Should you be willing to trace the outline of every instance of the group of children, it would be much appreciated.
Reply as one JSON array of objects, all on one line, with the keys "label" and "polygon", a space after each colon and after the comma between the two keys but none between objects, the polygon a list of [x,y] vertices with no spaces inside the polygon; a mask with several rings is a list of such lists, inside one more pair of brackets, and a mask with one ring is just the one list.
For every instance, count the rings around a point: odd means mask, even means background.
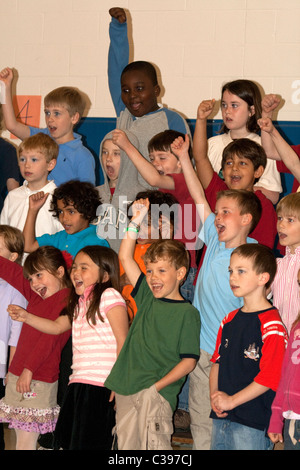
[{"label": "group of children", "polygon": [[223,126],[218,136],[207,139],[207,122],[216,100],[206,100],[199,104],[193,141],[186,121],[177,113],[157,104],[160,91],[154,66],[141,60],[128,64],[129,52],[126,15],[122,8],[111,8],[108,75],[110,91],[117,114],[117,127],[101,141],[99,157],[105,183],[95,188],[95,161],[73,129],[84,112],[84,103],[77,89],[61,87],[48,94],[44,100],[46,129],[32,129],[16,120],[11,97],[13,71],[7,67],[0,74],[7,95],[2,107],[6,128],[22,140],[18,150],[18,161],[23,185],[8,192],[0,217],[0,287],[3,291],[1,311],[1,376],[5,384],[1,391],[0,420],[16,430],[16,449],[35,449],[40,435],[52,435],[51,448],[71,450],[146,450],[171,450],[174,413],[179,410],[189,411],[194,449],[267,450],[283,437],[286,448],[300,448],[296,342],[299,335],[300,195],[295,191],[278,202],[282,190],[280,171],[291,172],[300,182],[299,148],[289,146],[272,124],[272,113],[279,103],[276,95],[267,95],[262,99],[255,83],[249,80],[236,80],[223,86],[221,100]]}]

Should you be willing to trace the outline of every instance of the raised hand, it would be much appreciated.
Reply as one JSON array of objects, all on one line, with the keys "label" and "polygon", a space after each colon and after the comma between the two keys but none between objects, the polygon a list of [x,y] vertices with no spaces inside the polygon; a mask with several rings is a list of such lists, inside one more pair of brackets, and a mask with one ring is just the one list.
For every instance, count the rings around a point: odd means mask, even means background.
[{"label": "raised hand", "polygon": [[125,23],[126,21],[126,14],[124,9],[119,7],[114,7],[108,10],[110,15],[121,23]]},{"label": "raised hand", "polygon": [[208,118],[212,111],[214,107],[215,103],[215,99],[210,99],[212,100],[206,100],[202,101],[198,107],[197,112],[197,119],[204,120],[205,120]]}]

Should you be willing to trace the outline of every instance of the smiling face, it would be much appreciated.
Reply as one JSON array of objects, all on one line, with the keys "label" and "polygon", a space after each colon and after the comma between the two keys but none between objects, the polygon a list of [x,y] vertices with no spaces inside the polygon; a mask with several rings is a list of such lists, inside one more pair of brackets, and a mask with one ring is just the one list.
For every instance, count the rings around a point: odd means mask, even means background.
[{"label": "smiling face", "polygon": [[231,136],[239,137],[243,137],[248,134],[247,125],[249,119],[254,113],[254,107],[249,108],[247,102],[235,95],[231,93],[227,90],[225,90],[222,97],[221,103],[222,117],[225,125],[231,132]]},{"label": "smiling face", "polygon": [[251,222],[251,214],[245,214],[241,215],[240,207],[235,199],[228,197],[222,197],[217,200],[215,210],[215,225],[218,235],[219,241],[225,243],[226,248],[234,248],[245,242],[245,234],[243,228]]},{"label": "smiling face", "polygon": [[231,157],[227,158],[224,164],[222,169],[225,182],[230,189],[243,189],[251,191],[254,185],[255,179],[260,177],[264,171],[264,169],[261,165],[256,171],[254,168],[252,161],[246,158],[237,156],[238,155],[232,155]]},{"label": "smiling face", "polygon": [[44,299],[48,298],[62,289],[63,282],[62,281],[64,274],[64,268],[60,267],[57,271],[55,276],[48,271],[42,269],[28,276],[28,281],[29,279],[31,289]]},{"label": "smiling face", "polygon": [[[76,256],[72,266],[70,276],[77,295],[82,295],[87,287],[89,287],[95,284],[99,281],[99,268],[85,252],[79,252]],[[104,275],[103,283],[107,280]]]},{"label": "smiling face", "polygon": [[62,144],[74,139],[73,130],[74,125],[78,122],[79,118],[79,113],[75,113],[72,117],[66,107],[59,105],[48,105],[44,110],[45,114],[45,118],[46,124],[51,136],[58,144]]},{"label": "smiling face", "polygon": [[279,241],[282,246],[287,246],[291,249],[291,253],[295,253],[295,249],[300,245],[300,222],[297,216],[293,215],[278,213],[277,220],[277,230],[279,238]]},{"label": "smiling face", "polygon": [[121,95],[123,103],[132,115],[136,117],[141,117],[158,109],[157,99],[161,90],[158,85],[153,85],[153,82],[143,70],[135,70],[133,71],[128,71],[123,74],[121,80]]},{"label": "smiling face", "polygon": [[115,188],[118,180],[121,161],[121,153],[120,148],[116,145],[109,138],[103,142],[101,155],[103,168],[106,174],[109,179],[109,186]]},{"label": "smiling face", "polygon": [[63,200],[57,199],[57,207],[58,217],[60,222],[63,226],[65,230],[68,234],[73,234],[88,228],[89,224],[89,221],[83,217],[83,215],[78,212],[74,206],[70,204],[66,206]]},{"label": "smiling face", "polygon": [[146,262],[146,279],[149,286],[155,298],[166,298],[174,300],[182,300],[179,290],[180,283],[183,280],[186,273],[186,268],[182,267],[178,269],[167,259],[157,259],[157,262]]},{"label": "smiling face", "polygon": [[20,171],[23,177],[28,183],[28,188],[34,190],[41,189],[47,182],[48,175],[51,170],[55,167],[56,160],[52,160],[48,163],[45,157],[42,153],[37,150],[27,150],[23,149],[23,150],[19,156],[19,165]]}]

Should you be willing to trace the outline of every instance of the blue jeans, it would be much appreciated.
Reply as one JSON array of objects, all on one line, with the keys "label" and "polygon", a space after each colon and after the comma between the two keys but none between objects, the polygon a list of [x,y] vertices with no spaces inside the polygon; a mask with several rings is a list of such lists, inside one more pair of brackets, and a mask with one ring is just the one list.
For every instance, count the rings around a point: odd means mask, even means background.
[{"label": "blue jeans", "polygon": [[183,298],[186,300],[190,301],[191,303],[193,302],[195,286],[193,285],[195,277],[197,272],[197,268],[195,268],[191,267],[188,272],[187,277],[184,283],[180,288],[180,292]]},{"label": "blue jeans", "polygon": [[287,419],[285,420],[284,431],[284,450],[300,450],[300,420],[291,420]]},{"label": "blue jeans", "polygon": [[265,431],[258,430],[226,419],[214,419],[212,433],[211,450],[272,450],[273,446]]}]

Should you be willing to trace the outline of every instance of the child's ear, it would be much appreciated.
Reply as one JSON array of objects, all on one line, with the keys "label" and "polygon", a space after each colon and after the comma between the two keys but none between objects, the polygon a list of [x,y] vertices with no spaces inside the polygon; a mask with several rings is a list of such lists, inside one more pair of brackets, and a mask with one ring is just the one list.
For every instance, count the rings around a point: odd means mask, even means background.
[{"label": "child's ear", "polygon": [[53,170],[56,165],[56,159],[52,159],[48,164],[48,170],[49,172]]},{"label": "child's ear", "polygon": [[77,112],[72,116],[71,117],[71,121],[73,125],[77,124],[80,119],[80,116],[78,112]]},{"label": "child's ear", "polygon": [[9,258],[10,261],[15,262],[18,257],[19,256],[17,252],[11,252]]},{"label": "child's ear", "polygon": [[252,215],[250,213],[246,213],[241,216],[242,218],[242,223],[244,226],[249,225],[251,224],[252,220]]},{"label": "child's ear", "polygon": [[261,165],[255,170],[254,175],[255,179],[260,178],[264,172],[264,167]]},{"label": "child's ear", "polygon": [[259,281],[260,285],[266,285],[270,278],[270,274],[266,272],[259,274]]},{"label": "child's ear", "polygon": [[62,279],[65,273],[65,270],[63,266],[60,266],[57,270],[57,277],[61,279]]},{"label": "child's ear", "polygon": [[154,90],[156,98],[157,97],[160,95],[161,91],[161,89],[159,85],[156,85]]},{"label": "child's ear", "polygon": [[108,281],[109,280],[109,276],[107,272],[105,271],[103,275],[102,283],[103,281],[103,283]]},{"label": "child's ear", "polygon": [[250,116],[253,116],[255,113],[255,109],[254,105],[253,105],[249,107]]},{"label": "child's ear", "polygon": [[178,281],[182,281],[185,277],[187,272],[187,269],[184,266],[180,267],[177,271],[177,279]]}]

